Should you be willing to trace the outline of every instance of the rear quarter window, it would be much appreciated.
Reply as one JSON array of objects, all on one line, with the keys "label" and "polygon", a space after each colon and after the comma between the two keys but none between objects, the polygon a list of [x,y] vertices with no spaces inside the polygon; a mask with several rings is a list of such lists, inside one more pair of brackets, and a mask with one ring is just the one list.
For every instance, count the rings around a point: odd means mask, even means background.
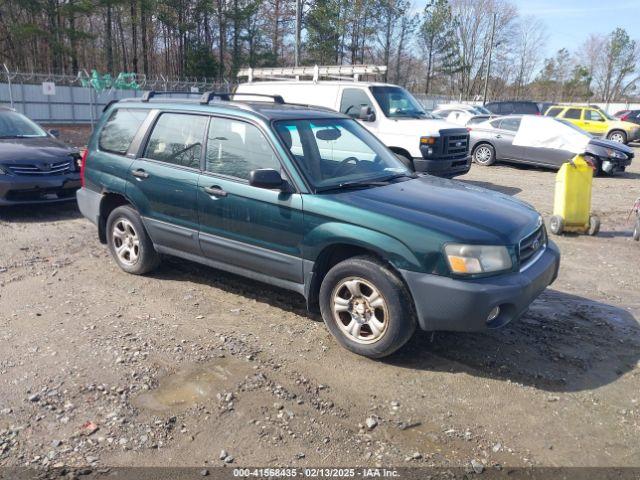
[{"label": "rear quarter window", "polygon": [[557,107],[553,107],[548,110],[545,115],[547,116],[556,117],[562,112],[563,108]]},{"label": "rear quarter window", "polygon": [[148,110],[132,109],[116,109],[112,113],[100,132],[99,141],[99,147],[101,150],[124,155],[127,151],[138,130],[148,115]]}]

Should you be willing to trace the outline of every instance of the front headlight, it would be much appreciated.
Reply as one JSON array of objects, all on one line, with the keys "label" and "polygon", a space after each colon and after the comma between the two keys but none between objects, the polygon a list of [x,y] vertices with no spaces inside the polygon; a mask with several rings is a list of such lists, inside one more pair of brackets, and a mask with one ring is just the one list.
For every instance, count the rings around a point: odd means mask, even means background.
[{"label": "front headlight", "polygon": [[607,149],[606,153],[609,158],[613,158],[622,159],[624,160],[628,158],[627,157],[625,153],[612,149]]},{"label": "front headlight", "polygon": [[1,165],[0,167],[0,175],[4,175],[8,173],[7,172]]},{"label": "front headlight", "polygon": [[512,259],[506,247],[500,246],[467,245],[459,244],[449,244],[445,246],[445,252],[451,271],[457,274],[474,274],[494,272],[508,270],[512,267]]}]

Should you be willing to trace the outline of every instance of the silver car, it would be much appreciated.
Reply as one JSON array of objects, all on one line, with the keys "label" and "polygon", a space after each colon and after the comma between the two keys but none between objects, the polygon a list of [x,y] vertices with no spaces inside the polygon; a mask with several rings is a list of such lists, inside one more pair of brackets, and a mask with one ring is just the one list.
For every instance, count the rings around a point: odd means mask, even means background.
[{"label": "silver car", "polygon": [[[521,126],[523,115],[509,115],[495,118],[481,123],[470,126],[470,148],[473,162],[479,165],[488,166],[500,161],[526,164],[557,169],[564,163],[568,162],[574,155],[571,151],[539,146],[530,146],[514,145],[513,141]],[[634,155],[633,149],[622,144],[594,137],[568,122],[557,120],[589,137],[588,143],[585,150],[585,154],[593,163],[597,174],[611,174],[617,171],[623,171],[630,165]]]}]

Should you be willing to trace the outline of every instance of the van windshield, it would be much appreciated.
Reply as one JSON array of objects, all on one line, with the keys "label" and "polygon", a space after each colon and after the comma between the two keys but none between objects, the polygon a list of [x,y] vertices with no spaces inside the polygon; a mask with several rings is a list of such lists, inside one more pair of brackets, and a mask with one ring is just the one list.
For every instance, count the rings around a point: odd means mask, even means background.
[{"label": "van windshield", "polygon": [[393,86],[373,86],[369,88],[384,114],[387,118],[436,118],[426,112],[420,103],[407,91],[401,87]]},{"label": "van windshield", "polygon": [[316,191],[330,190],[345,188],[374,186],[401,177],[411,177],[415,176],[391,152],[363,127],[353,120],[349,119],[326,119],[282,120],[275,122],[276,131],[298,165]]}]

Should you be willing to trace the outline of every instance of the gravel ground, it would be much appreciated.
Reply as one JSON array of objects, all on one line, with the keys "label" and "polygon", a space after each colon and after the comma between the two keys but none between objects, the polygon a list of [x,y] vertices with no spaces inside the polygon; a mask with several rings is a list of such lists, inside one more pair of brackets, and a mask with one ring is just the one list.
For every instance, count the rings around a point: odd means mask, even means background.
[{"label": "gravel ground", "polygon": [[[640,160],[624,176],[594,179],[594,210],[602,220],[602,232],[596,237],[573,235],[556,239],[564,255],[559,280],[535,302],[523,319],[496,332],[478,334],[418,333],[402,351],[380,362],[358,357],[338,347],[318,317],[306,314],[302,297],[183,260],[169,259],[152,275],[137,278],[119,270],[97,238],[95,227],[81,217],[75,205],[3,209],[0,218],[0,466],[61,467],[99,470],[109,466],[186,466],[204,468],[219,466],[461,466],[478,470],[502,466],[640,466],[640,243],[632,242],[628,211],[640,191]],[[554,172],[503,166],[475,167],[461,180],[514,195],[535,205],[548,218],[551,212]]]}]

